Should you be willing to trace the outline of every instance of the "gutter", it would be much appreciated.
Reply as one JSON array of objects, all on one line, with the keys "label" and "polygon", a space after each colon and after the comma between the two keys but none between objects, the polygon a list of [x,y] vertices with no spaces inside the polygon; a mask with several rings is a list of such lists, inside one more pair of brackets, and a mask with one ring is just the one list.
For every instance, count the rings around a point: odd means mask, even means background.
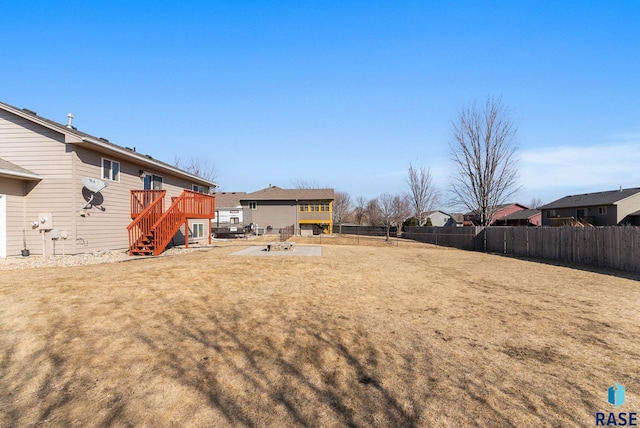
[{"label": "gutter", "polygon": [[5,176],[21,178],[25,179],[30,180],[40,181],[43,180],[43,177],[35,174],[26,173],[13,171],[13,170],[4,169],[0,169],[0,176]]}]

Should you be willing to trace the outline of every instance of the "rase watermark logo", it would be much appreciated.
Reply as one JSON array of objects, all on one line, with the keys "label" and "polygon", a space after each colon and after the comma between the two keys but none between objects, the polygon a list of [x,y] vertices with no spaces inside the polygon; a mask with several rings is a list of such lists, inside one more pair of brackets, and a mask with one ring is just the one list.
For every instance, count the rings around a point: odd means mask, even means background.
[{"label": "rase watermark logo", "polygon": [[608,388],[608,402],[616,407],[616,408],[623,404],[625,400],[625,388],[621,385],[616,383],[615,385]]},{"label": "rase watermark logo", "polygon": [[[637,412],[595,412],[595,426],[629,426],[633,427],[638,426],[638,419]],[[607,402],[617,408],[624,404],[625,400],[625,388],[617,382],[616,384],[608,388]]]}]

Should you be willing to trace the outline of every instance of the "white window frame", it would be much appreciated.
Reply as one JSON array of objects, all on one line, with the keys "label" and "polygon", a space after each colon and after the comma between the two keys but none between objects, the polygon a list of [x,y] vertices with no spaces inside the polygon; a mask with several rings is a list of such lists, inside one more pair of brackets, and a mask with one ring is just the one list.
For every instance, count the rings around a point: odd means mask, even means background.
[{"label": "white window frame", "polygon": [[197,239],[206,237],[205,236],[205,232],[204,223],[192,223],[190,224],[189,233],[189,237],[192,238]]},{"label": "white window frame", "polygon": [[598,215],[603,216],[607,215],[607,206],[602,206],[598,207]]},{"label": "white window frame", "polygon": [[[121,170],[120,166],[120,162],[107,158],[102,157],[101,160],[101,172],[102,170],[101,177],[102,179],[114,182],[120,182],[120,174]],[[105,163],[109,161],[109,168],[105,170]],[[117,171],[114,175],[114,169],[117,169]],[[117,165],[117,168],[114,168],[114,165]]]},{"label": "white window frame", "polygon": [[192,184],[192,191],[200,193],[205,193],[204,186],[199,185],[195,184]]},{"label": "white window frame", "polygon": [[257,208],[257,201],[249,201],[248,203],[249,209],[254,210],[258,209]]},{"label": "white window frame", "polygon": [[[144,189],[147,190],[163,190],[164,181],[163,176],[157,175],[158,174],[147,173],[143,179],[143,187],[145,186],[147,177],[149,177],[150,183],[150,189]],[[156,188],[156,183],[160,183],[160,184],[159,188]],[[157,181],[156,178],[160,178]]]}]

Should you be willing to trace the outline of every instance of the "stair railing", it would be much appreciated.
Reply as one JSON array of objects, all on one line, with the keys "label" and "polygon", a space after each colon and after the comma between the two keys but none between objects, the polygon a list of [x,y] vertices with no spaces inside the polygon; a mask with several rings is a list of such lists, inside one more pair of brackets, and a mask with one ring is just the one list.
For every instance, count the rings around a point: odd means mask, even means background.
[{"label": "stair railing", "polygon": [[151,232],[153,226],[161,216],[164,210],[164,197],[167,192],[163,190],[159,195],[160,197],[156,194],[155,198],[147,205],[127,227],[130,253],[134,250],[137,243],[144,237]]},{"label": "stair railing", "polygon": [[154,237],[154,244],[153,255],[156,256],[161,254],[169,243],[175,234],[186,220],[186,217],[184,208],[186,197],[189,194],[185,190],[181,195],[174,200],[170,206],[151,227]]}]

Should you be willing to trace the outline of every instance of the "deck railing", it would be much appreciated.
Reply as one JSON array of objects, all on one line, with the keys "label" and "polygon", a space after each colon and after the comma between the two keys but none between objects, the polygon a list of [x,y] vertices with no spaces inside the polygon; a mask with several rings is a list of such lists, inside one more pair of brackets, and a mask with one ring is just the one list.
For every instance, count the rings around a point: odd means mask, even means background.
[{"label": "deck railing", "polygon": [[186,190],[180,195],[185,197],[182,203],[182,208],[187,218],[214,218],[215,214],[215,198],[214,196],[192,191]]},{"label": "deck railing", "polygon": [[134,218],[138,217],[148,206],[159,199],[163,199],[166,193],[166,190],[131,190],[131,198],[130,202],[131,212],[131,217]]}]

